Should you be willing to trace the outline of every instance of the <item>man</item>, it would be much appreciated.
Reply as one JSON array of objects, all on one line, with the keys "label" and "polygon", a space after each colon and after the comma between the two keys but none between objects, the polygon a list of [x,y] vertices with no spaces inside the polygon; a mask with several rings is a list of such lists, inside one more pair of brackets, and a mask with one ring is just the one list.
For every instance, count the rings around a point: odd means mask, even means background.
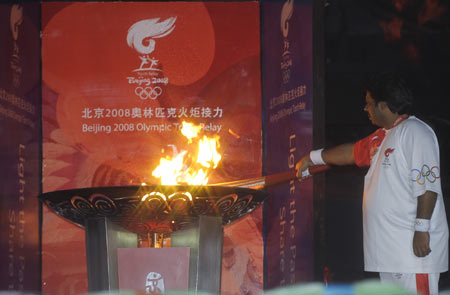
[{"label": "man", "polygon": [[366,103],[365,110],[373,124],[382,128],[365,138],[355,143],[343,144],[335,147],[312,151],[298,162],[296,166],[298,176],[309,167],[322,164],[370,166],[364,180],[363,211],[364,259],[365,271],[380,273],[381,282],[394,283],[411,290],[417,290],[418,294],[438,294],[438,284],[440,273],[448,270],[448,229],[440,181],[439,151],[437,139],[432,129],[416,117],[408,115],[412,107],[412,95],[403,80],[390,73],[385,73],[373,78],[369,83],[365,97]]}]

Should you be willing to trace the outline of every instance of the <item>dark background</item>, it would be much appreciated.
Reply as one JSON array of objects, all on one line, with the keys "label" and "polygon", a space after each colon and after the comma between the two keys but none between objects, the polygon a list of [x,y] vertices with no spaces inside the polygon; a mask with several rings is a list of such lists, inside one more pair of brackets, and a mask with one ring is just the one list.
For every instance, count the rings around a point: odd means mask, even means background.
[{"label": "dark background", "polygon": [[[441,179],[448,220],[450,211],[450,126],[448,85],[450,85],[450,27],[449,0],[326,0],[324,13],[325,49],[325,148],[360,139],[376,129],[368,120],[367,113],[363,111],[365,94],[363,84],[366,78],[375,73],[387,70],[394,70],[402,74],[409,83],[415,95],[415,115],[433,126],[439,140],[441,156]],[[364,271],[362,237],[362,203],[363,181],[366,170],[355,167],[336,167],[325,174],[324,229],[325,254],[322,258],[323,264],[330,268],[330,280],[334,282],[353,282],[378,276]],[[450,276],[448,272],[441,275],[440,286],[442,290],[450,289]]]}]

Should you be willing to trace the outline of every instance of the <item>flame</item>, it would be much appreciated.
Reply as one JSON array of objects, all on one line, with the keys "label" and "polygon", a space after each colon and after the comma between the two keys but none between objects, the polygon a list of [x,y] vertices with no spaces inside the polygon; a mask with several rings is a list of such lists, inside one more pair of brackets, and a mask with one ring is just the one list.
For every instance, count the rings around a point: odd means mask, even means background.
[{"label": "flame", "polygon": [[217,152],[218,144],[219,146],[218,137],[212,138],[212,139],[205,136],[200,140],[199,144],[199,148],[197,160],[197,163],[201,164],[203,167],[210,168],[212,164],[214,169],[216,168],[221,159],[221,155]]},{"label": "flame", "polygon": [[[159,178],[162,185],[175,185],[179,184],[198,185],[206,185],[209,179],[210,169],[216,169],[222,157],[218,151],[220,147],[219,136],[215,136],[211,138],[204,135],[199,140],[199,134],[201,131],[201,126],[197,126],[191,123],[186,122],[182,122],[181,132],[188,140],[189,147],[198,143],[196,153],[189,153],[185,149],[178,153],[178,149],[172,145],[174,155],[162,157],[160,160],[159,166],[154,169],[152,173],[154,177]],[[194,142],[192,141],[198,139]]]},{"label": "flame", "polygon": [[228,132],[237,139],[240,139],[240,135],[235,132],[231,129],[228,129]]},{"label": "flame", "polygon": [[181,133],[187,138],[189,143],[192,143],[192,138],[193,138],[197,137],[201,129],[201,127],[200,126],[196,126],[192,123],[189,123],[184,121],[182,123]]},{"label": "flame", "polygon": [[160,164],[152,173],[153,176],[161,179],[161,184],[166,185],[173,185],[178,184],[177,178],[183,173],[184,167],[183,163],[184,161],[184,156],[188,152],[184,151],[172,158],[168,156],[160,159]]}]

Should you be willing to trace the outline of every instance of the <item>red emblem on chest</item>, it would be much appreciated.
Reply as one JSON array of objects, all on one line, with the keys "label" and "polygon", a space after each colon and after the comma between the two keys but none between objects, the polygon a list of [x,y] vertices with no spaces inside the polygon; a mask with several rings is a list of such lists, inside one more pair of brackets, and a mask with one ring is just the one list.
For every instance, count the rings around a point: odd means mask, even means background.
[{"label": "red emblem on chest", "polygon": [[390,154],[394,152],[395,149],[391,148],[387,148],[384,153],[385,157],[389,157]]}]

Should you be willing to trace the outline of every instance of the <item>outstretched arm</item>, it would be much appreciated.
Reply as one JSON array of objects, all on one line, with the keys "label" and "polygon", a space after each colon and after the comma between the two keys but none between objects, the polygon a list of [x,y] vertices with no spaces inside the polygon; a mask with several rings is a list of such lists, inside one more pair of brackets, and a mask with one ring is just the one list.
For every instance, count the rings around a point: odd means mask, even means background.
[{"label": "outstretched arm", "polygon": [[[346,165],[350,165],[355,163],[355,161],[353,153],[354,143],[347,143],[345,144],[339,145],[335,147],[324,149],[321,153],[321,157],[324,163],[328,164],[341,166]],[[314,163],[309,154],[306,154],[296,165],[297,175],[299,178],[303,171],[314,165],[323,164],[323,163]]]},{"label": "outstretched arm", "polygon": [[354,143],[348,143],[340,145],[339,145],[335,147],[327,149],[322,150],[322,157],[324,161],[328,164],[341,166],[346,165],[350,165],[355,164],[355,161],[353,153]]}]

